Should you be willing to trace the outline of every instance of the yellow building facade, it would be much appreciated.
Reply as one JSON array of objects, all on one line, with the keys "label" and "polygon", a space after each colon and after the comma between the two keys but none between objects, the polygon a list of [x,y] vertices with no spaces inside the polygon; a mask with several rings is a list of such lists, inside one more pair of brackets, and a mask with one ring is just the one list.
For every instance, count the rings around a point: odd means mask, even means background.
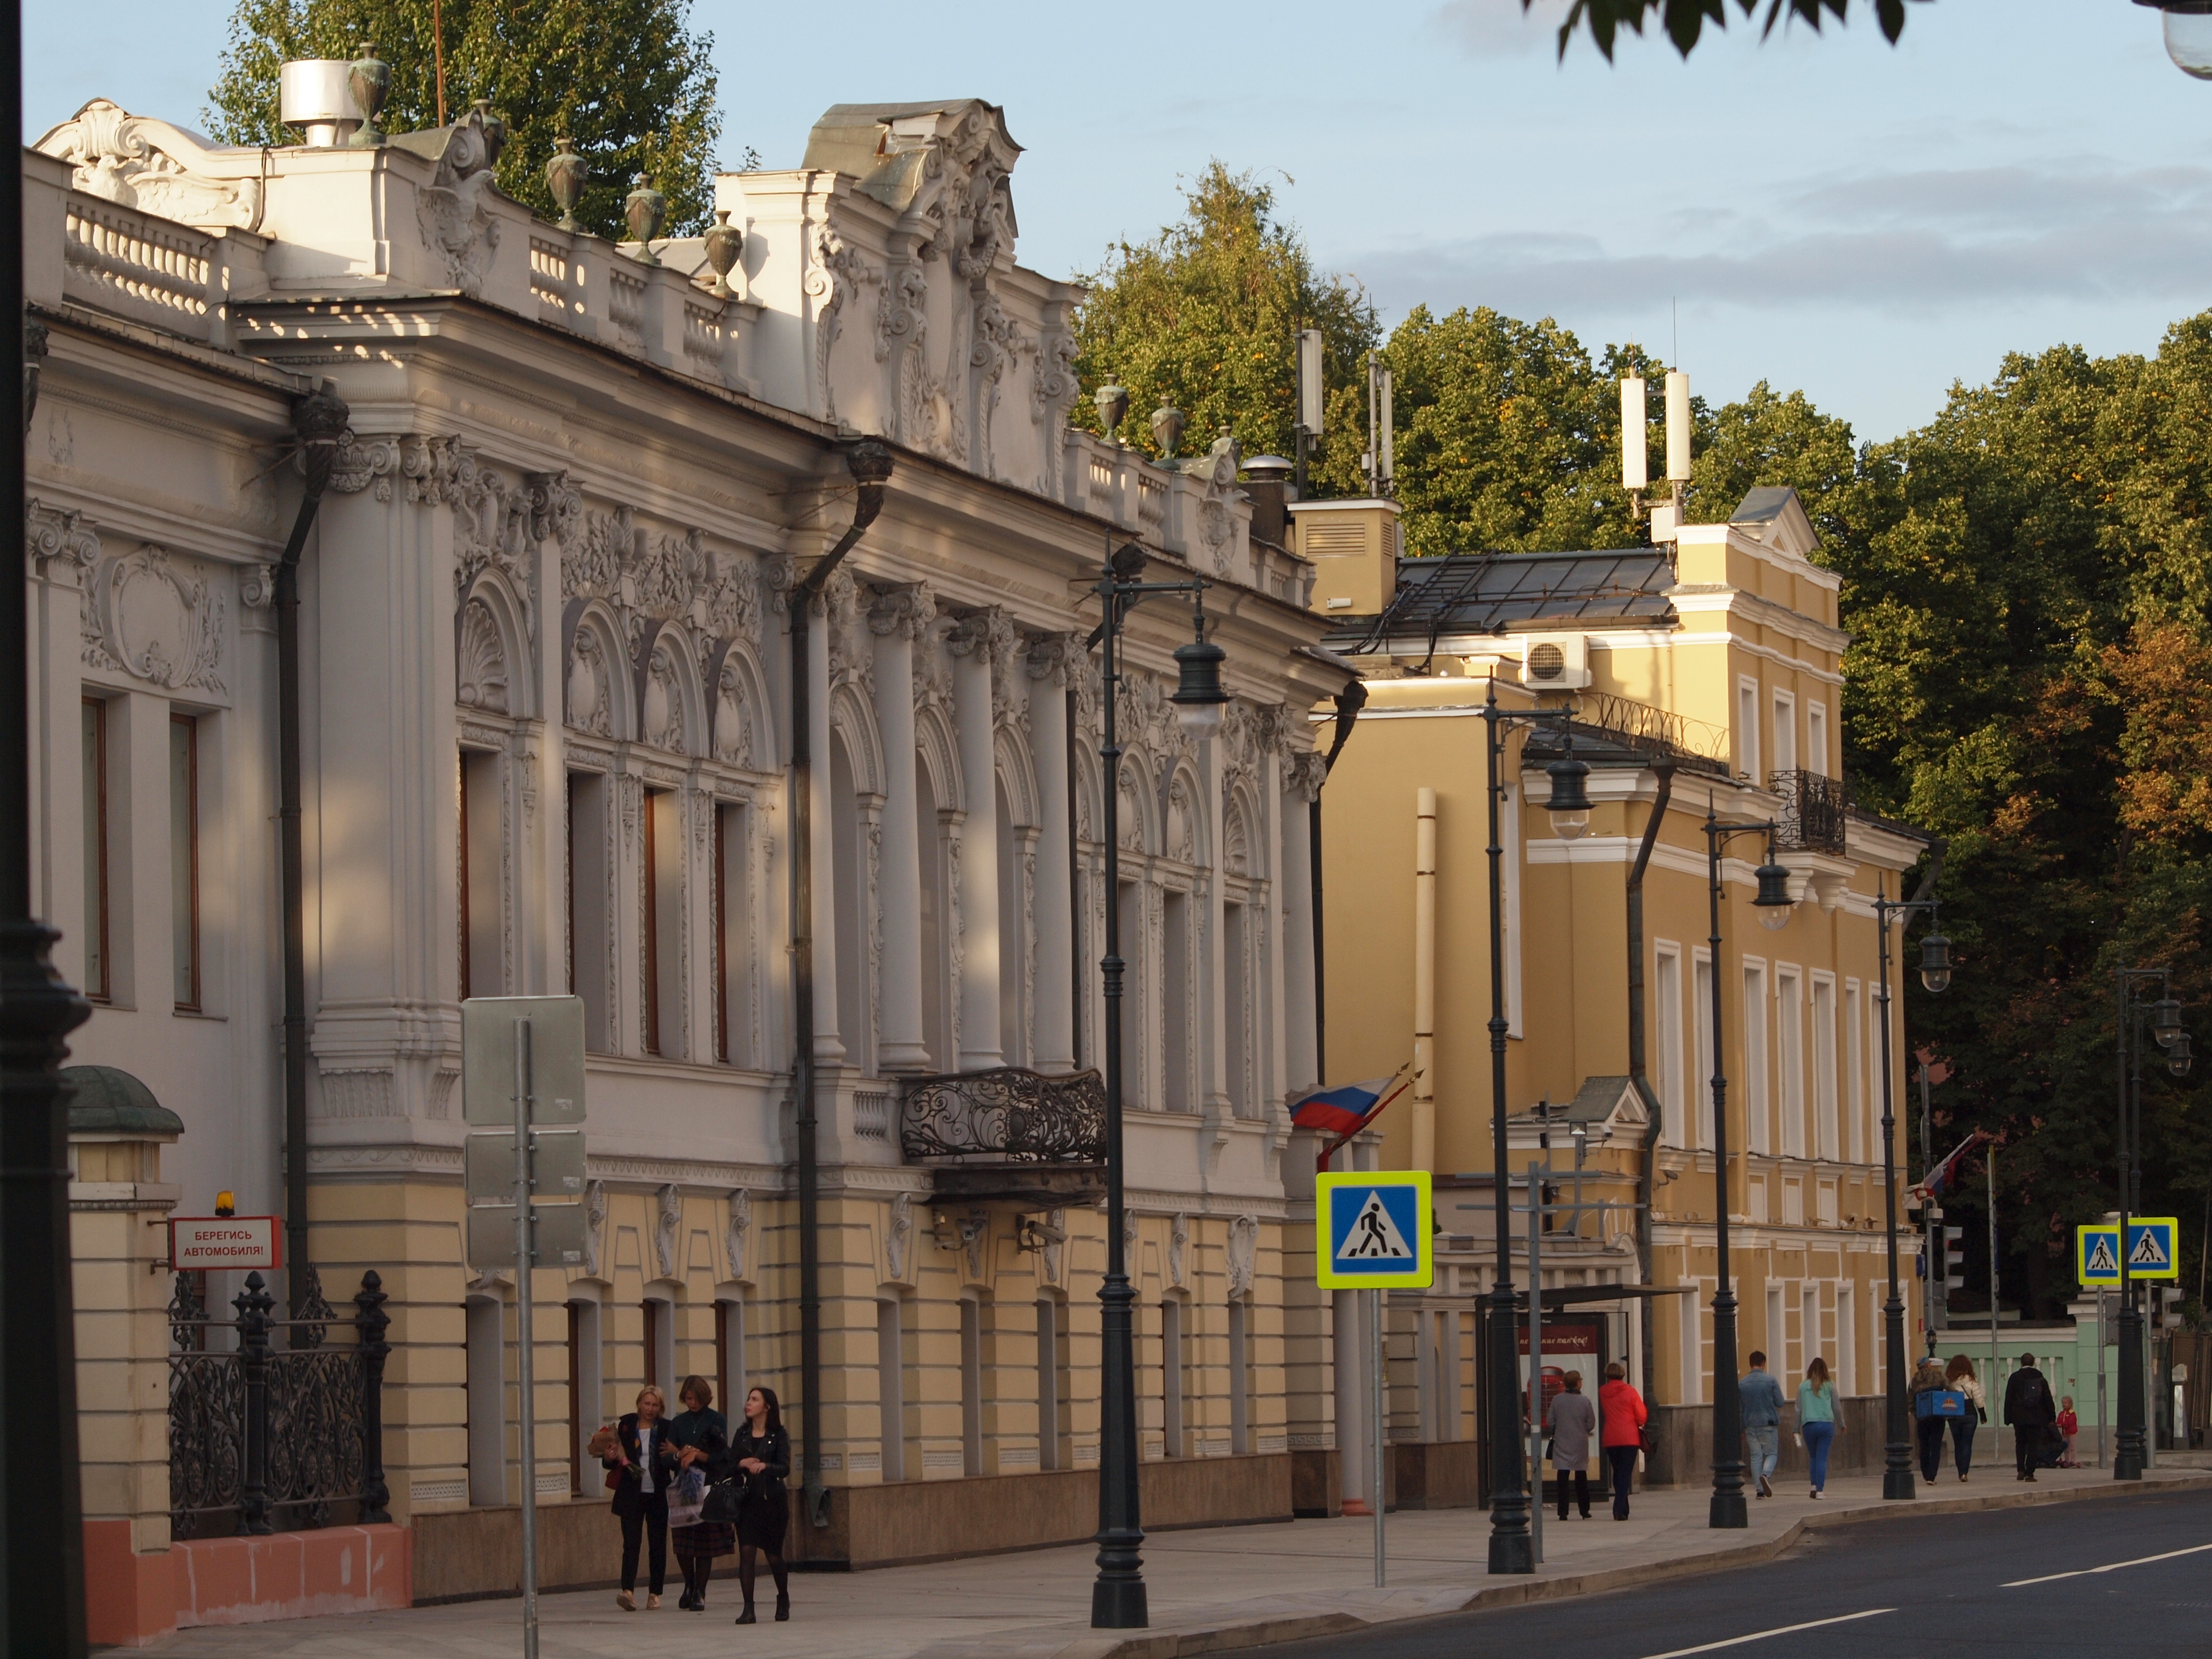
[{"label": "yellow building facade", "polygon": [[[1510,1189],[1522,1206],[1531,1161],[1544,1162],[1546,1199],[1587,1206],[1552,1218],[1540,1249],[1547,1290],[1582,1287],[1593,1341],[1664,1407],[1712,1399],[1717,1188],[1712,999],[1720,996],[1731,1267],[1739,1301],[1738,1355],[1761,1349],[1785,1380],[1822,1356],[1847,1397],[1880,1393],[1887,1280],[1876,894],[1895,897],[1925,838],[1849,807],[1841,781],[1843,656],[1837,577],[1814,562],[1814,531],[1792,491],[1758,489],[1723,523],[1682,526],[1672,547],[1579,554],[1391,559],[1390,502],[1296,509],[1301,538],[1367,550],[1317,560],[1316,605],[1340,619],[1328,645],[1359,668],[1368,697],[1322,795],[1327,1068],[1333,1080],[1419,1067],[1416,1085],[1381,1118],[1373,1167],[1430,1169],[1437,1184],[1439,1287],[1393,1307],[1394,1439],[1430,1441],[1474,1437],[1472,1297],[1494,1282],[1491,891],[1485,700],[1511,715],[1568,709],[1571,720],[1506,724],[1498,809]],[[1717,964],[1710,945],[1707,813],[1723,825],[1771,823],[1794,902],[1771,929],[1752,902],[1765,835],[1736,836],[1723,848]],[[1645,1094],[1631,1077],[1630,878],[1655,812],[1660,815],[1641,888]],[[1589,769],[1587,831],[1570,840],[1552,826],[1547,768],[1569,743]],[[1891,963],[1889,1064],[1902,1116],[1906,1065],[1899,966]],[[1899,1237],[1908,1346],[1917,1348],[1921,1308],[1914,1241]],[[1596,1286],[1638,1285],[1648,1250],[1650,1295],[1605,1301]],[[1526,1216],[1514,1214],[1514,1279],[1527,1285]],[[1358,513],[1385,520],[1383,534],[1347,534]],[[1648,1232],[1634,1206],[1649,1181]]]}]

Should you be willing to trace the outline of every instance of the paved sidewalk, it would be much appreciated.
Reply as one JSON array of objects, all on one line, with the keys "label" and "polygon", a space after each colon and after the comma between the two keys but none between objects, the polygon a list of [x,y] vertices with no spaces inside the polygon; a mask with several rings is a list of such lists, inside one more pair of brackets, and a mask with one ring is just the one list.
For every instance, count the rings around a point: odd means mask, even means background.
[{"label": "paved sidewalk", "polygon": [[[1785,1548],[1803,1527],[1875,1522],[1878,1516],[2061,1502],[2212,1479],[2206,1471],[2161,1468],[2137,1487],[2119,1487],[2105,1471],[2048,1471],[2030,1488],[1996,1466],[1963,1486],[1948,1475],[1911,1504],[1882,1503],[1878,1476],[1840,1478],[1818,1504],[1797,1488],[1752,1504],[1748,1529],[1717,1534],[1707,1528],[1704,1489],[1638,1494],[1630,1521],[1545,1521],[1546,1564],[1534,1577],[1494,1580],[1486,1575],[1487,1513],[1463,1509],[1389,1516],[1389,1589],[1372,1587],[1371,1520],[1346,1519],[1170,1532],[1150,1537],[1143,1551],[1153,1627],[1119,1637],[1087,1629],[1092,1552],[1087,1545],[858,1573],[794,1575],[793,1622],[734,1630],[736,1583],[716,1581],[705,1615],[676,1611],[673,1589],[659,1613],[622,1613],[609,1590],[550,1595],[540,1601],[543,1659],[726,1659],[736,1653],[770,1659],[1171,1659],[1480,1606],[1614,1589],[1655,1577],[1750,1563]],[[506,1599],[405,1611],[183,1632],[153,1651],[163,1656],[347,1659],[402,1654],[411,1659],[511,1659],[520,1652],[520,1601]],[[772,1604],[772,1587],[763,1574],[763,1615]]]}]

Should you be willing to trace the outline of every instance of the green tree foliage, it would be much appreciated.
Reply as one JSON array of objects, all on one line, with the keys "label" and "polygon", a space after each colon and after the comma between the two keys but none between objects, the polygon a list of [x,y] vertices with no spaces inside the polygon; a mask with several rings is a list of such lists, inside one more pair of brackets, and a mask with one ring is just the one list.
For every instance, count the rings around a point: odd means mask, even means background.
[{"label": "green tree foliage", "polygon": [[[711,220],[714,154],[720,131],[710,35],[689,29],[690,0],[544,0],[527,7],[490,3],[489,0],[441,0],[447,119],[487,99],[510,133],[496,171],[501,189],[544,216],[556,215],[542,176],[557,136],[573,136],[591,171],[577,216],[588,229],[610,238],[626,238],[620,204],[641,175],[669,197],[668,234],[688,234]],[[279,120],[278,67],[288,59],[356,57],[369,40],[392,70],[392,94],[380,124],[391,132],[435,126],[438,106],[432,0],[239,0],[206,118],[216,136],[231,143],[284,145],[299,141]]]},{"label": "green tree foliage", "polygon": [[[1698,43],[1707,21],[1723,30],[1727,25],[1726,0],[1575,0],[1559,32],[1559,49],[1562,58],[1577,28],[1586,28],[1600,52],[1611,62],[1618,31],[1624,27],[1641,35],[1646,21],[1653,14],[1680,53],[1686,58]],[[1847,21],[1851,0],[1766,0],[1762,39],[1771,34],[1778,23],[1801,21],[1820,33],[1825,15],[1840,23]],[[1894,45],[1905,27],[1906,0],[1867,0],[1887,40]],[[1762,0],[1735,0],[1741,14],[1748,19],[1759,12]],[[1534,0],[1521,0],[1526,12]]]},{"label": "green tree foliage", "polygon": [[1236,174],[1216,160],[1186,193],[1186,215],[1143,245],[1120,244],[1099,270],[1077,276],[1092,290],[1078,321],[1076,367],[1087,396],[1071,414],[1073,423],[1097,432],[1100,419],[1087,394],[1115,380],[1130,393],[1129,414],[1116,434],[1134,447],[1153,451],[1149,423],[1154,409],[1170,405],[1186,415],[1185,454],[1204,448],[1219,427],[1229,426],[1246,453],[1293,453],[1297,410],[1296,333],[1314,327],[1325,337],[1325,382],[1330,389],[1317,461],[1328,462],[1364,443],[1364,356],[1380,337],[1374,308],[1355,281],[1318,273],[1296,228],[1277,218],[1274,190],[1249,173]]}]

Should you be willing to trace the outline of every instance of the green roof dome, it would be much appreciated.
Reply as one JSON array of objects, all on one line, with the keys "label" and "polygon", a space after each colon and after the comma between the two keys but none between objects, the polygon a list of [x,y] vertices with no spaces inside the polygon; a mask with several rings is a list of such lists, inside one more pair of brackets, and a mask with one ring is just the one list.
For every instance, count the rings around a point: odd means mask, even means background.
[{"label": "green roof dome", "polygon": [[147,1085],[131,1073],[106,1065],[64,1067],[59,1075],[76,1086],[69,1108],[69,1131],[74,1134],[143,1134],[182,1135],[185,1127],[178,1114],[161,1105]]}]

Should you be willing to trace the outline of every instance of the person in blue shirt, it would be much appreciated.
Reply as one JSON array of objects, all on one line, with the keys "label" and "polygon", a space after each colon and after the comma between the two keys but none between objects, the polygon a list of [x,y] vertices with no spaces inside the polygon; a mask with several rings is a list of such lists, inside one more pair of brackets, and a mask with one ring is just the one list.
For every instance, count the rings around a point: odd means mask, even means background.
[{"label": "person in blue shirt", "polygon": [[1748,1453],[1748,1473],[1755,1479],[1757,1497],[1771,1496],[1772,1490],[1769,1478],[1778,1465],[1778,1430],[1784,1399],[1778,1381],[1765,1370],[1766,1355],[1755,1350],[1749,1356],[1750,1370],[1739,1381],[1742,1430]]}]

